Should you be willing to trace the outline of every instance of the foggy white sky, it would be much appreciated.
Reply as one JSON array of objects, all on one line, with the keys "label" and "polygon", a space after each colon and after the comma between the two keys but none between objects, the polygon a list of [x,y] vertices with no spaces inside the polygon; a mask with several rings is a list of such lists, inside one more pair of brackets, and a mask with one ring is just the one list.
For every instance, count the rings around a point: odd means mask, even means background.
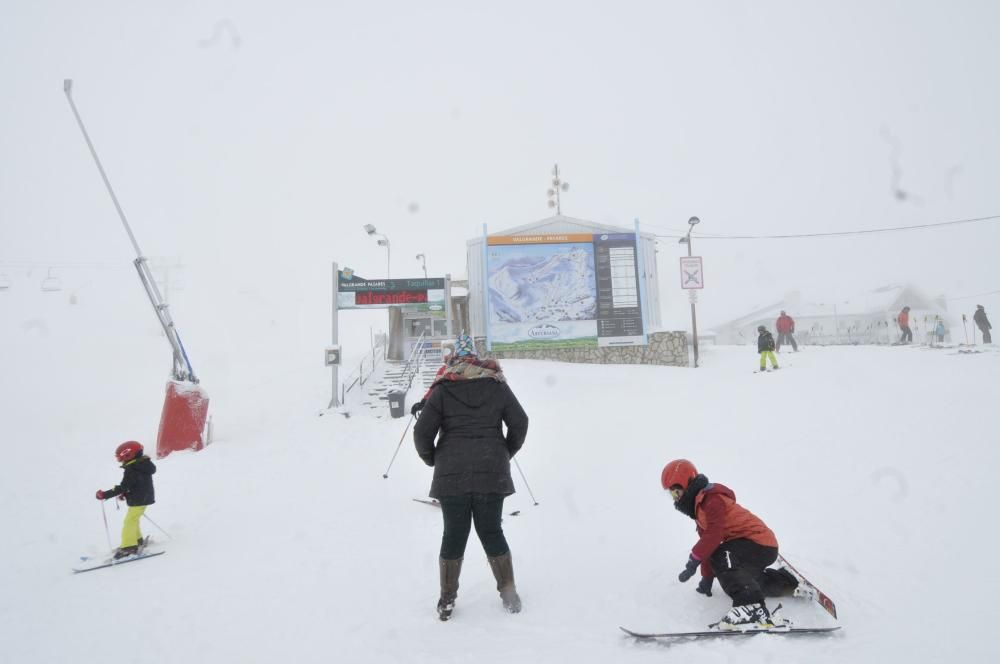
[{"label": "foggy white sky", "polygon": [[[385,253],[360,227],[371,222],[392,239],[393,277],[420,275],[416,253],[425,253],[430,274],[465,276],[465,240],[478,235],[484,221],[495,231],[547,217],[548,172],[557,160],[572,188],[563,201],[564,214],[629,226],[637,216],[646,228],[683,229],[691,214],[701,217],[700,232],[723,234],[818,232],[914,224],[1000,214],[997,186],[1000,154],[1000,39],[1000,4],[993,2],[429,2],[54,2],[8,3],[0,28],[0,261],[126,262],[132,252],[62,94],[62,79],[74,78],[77,103],[144,251],[185,261],[188,287],[207,299],[225,297],[242,283],[278,308],[289,299],[315,307],[321,324],[328,304],[330,261],[336,260],[369,277],[385,276]],[[954,297],[1000,289],[1000,222],[848,239],[765,241],[695,241],[696,253],[705,256],[706,282],[699,309],[706,324],[731,318],[793,290],[843,298],[884,283],[905,281]],[[681,246],[665,238],[659,250],[666,327],[687,328],[687,302],[675,284]],[[977,301],[1000,310],[995,295],[954,303],[969,312]],[[892,194],[895,185],[911,196],[902,202]]]}]

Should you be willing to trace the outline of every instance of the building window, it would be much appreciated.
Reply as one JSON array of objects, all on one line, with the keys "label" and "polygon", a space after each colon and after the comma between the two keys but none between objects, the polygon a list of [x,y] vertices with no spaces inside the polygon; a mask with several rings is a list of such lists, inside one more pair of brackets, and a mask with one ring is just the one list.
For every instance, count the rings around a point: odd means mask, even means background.
[{"label": "building window", "polygon": [[418,338],[423,334],[430,336],[432,333],[431,318],[420,318],[418,319],[408,319],[408,336],[412,338]]}]

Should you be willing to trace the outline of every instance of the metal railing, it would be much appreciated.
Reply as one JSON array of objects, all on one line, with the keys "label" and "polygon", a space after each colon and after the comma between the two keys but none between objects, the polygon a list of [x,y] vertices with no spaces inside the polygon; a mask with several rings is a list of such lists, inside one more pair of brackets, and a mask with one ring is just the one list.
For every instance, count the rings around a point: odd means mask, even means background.
[{"label": "metal railing", "polygon": [[401,371],[398,381],[398,389],[404,391],[408,391],[416,375],[420,370],[424,363],[425,356],[427,351],[427,344],[424,343],[426,333],[422,333],[414,344],[410,354]]},{"label": "metal railing", "polygon": [[387,342],[387,337],[383,335],[378,337],[370,352],[363,357],[356,369],[341,382],[341,404],[346,403],[346,398],[356,387],[359,391],[372,376],[380,363],[384,359]]}]

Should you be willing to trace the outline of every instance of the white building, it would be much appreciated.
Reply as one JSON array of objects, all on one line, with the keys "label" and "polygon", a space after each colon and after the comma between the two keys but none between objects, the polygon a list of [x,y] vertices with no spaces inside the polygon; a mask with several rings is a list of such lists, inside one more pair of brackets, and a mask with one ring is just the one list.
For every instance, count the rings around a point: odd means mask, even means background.
[{"label": "white building", "polygon": [[946,302],[943,295],[932,299],[909,285],[890,285],[847,298],[833,297],[820,300],[806,300],[797,293],[791,293],[781,300],[751,312],[737,319],[713,328],[718,344],[756,343],[758,325],[763,325],[775,335],[775,321],[783,310],[795,320],[795,340],[801,344],[830,345],[839,344],[889,344],[900,340],[900,330],[895,319],[905,305],[910,307],[910,325],[915,343],[926,342],[936,326],[937,318],[943,319],[947,333],[946,338],[957,341],[962,334],[948,315]]}]

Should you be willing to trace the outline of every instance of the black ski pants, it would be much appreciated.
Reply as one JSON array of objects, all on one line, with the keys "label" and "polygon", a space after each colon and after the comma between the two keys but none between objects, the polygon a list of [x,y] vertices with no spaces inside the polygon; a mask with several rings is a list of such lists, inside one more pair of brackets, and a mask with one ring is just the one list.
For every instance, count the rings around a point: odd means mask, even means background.
[{"label": "black ski pants", "polygon": [[778,548],[763,546],[747,539],[736,539],[722,543],[709,559],[714,574],[723,590],[732,600],[734,606],[764,602],[765,596],[776,597],[790,595],[797,585],[797,580],[789,573],[783,570],[765,569],[777,560]]},{"label": "black ski pants", "polygon": [[447,560],[455,560],[463,557],[473,521],[478,536],[488,557],[497,557],[509,552],[509,548],[501,526],[504,496],[499,494],[468,493],[463,495],[453,496],[441,496],[439,500],[443,514],[444,528],[440,552],[440,558]]},{"label": "black ski pants", "polygon": [[782,343],[789,343],[793,346],[793,351],[797,351],[797,344],[791,332],[785,333],[779,333],[776,344],[776,350],[780,350]]},{"label": "black ski pants", "polygon": [[913,338],[912,332],[909,326],[901,326],[901,330],[902,332],[900,340],[901,344],[902,343],[912,342]]},{"label": "black ski pants", "polygon": [[980,327],[981,334],[982,332],[983,343],[992,343],[991,334],[989,328]]}]

